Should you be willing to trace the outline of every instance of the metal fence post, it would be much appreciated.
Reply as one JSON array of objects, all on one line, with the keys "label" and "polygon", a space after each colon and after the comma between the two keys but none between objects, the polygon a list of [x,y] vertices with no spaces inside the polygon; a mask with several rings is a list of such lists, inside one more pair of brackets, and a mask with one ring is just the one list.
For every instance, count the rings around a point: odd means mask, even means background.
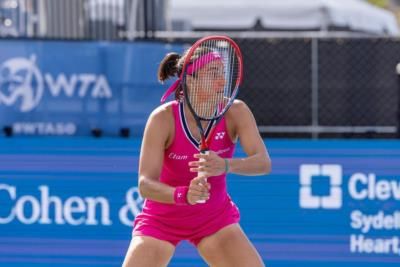
[{"label": "metal fence post", "polygon": [[397,138],[400,138],[400,64],[399,62],[396,66],[397,82],[397,117]]},{"label": "metal fence post", "polygon": [[319,75],[318,52],[319,54],[318,47],[318,42],[319,42],[318,38],[314,37],[311,44],[311,112],[312,112],[311,116],[312,122],[311,121],[312,127],[312,138],[316,140],[319,136],[318,132],[319,122],[318,116],[319,108],[319,99],[318,101],[319,94],[318,89],[319,91]]}]

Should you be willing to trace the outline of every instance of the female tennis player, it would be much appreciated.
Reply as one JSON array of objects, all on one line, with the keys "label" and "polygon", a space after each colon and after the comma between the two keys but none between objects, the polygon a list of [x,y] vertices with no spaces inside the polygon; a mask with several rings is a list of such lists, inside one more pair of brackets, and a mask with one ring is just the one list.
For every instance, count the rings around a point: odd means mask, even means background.
[{"label": "female tennis player", "polygon": [[[226,176],[228,172],[244,175],[263,175],[270,172],[271,163],[267,150],[259,134],[253,114],[244,102],[234,99],[219,120],[200,121],[204,132],[198,130],[199,125],[193,112],[195,104],[203,101],[208,108],[214,101],[219,108],[226,97],[221,96],[227,83],[225,68],[223,62],[224,56],[208,50],[200,56],[198,48],[193,54],[186,53],[182,56],[176,53],[168,53],[159,65],[158,78],[162,82],[171,77],[181,77],[167,90],[163,100],[171,93],[175,92],[175,100],[161,105],[152,112],[145,127],[140,156],[139,169],[139,189],[142,197],[146,199],[142,211],[135,219],[132,239],[123,264],[124,267],[143,266],[167,266],[174,253],[175,248],[180,241],[187,240],[195,246],[203,259],[211,266],[264,266],[262,259],[239,225],[240,212],[227,193]],[[184,97],[184,86],[192,95],[197,81],[203,80],[208,76],[213,78],[206,82],[219,95],[210,102],[205,92],[189,105],[191,98]],[[232,158],[238,139],[247,156],[243,158]],[[207,137],[209,153],[200,153],[200,144]]]}]

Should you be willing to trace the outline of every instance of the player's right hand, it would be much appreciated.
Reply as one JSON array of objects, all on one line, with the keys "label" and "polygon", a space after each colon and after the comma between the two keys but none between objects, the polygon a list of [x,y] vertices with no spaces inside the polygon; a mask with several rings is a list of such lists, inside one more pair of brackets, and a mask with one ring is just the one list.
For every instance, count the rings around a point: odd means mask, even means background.
[{"label": "player's right hand", "polygon": [[193,205],[198,204],[197,201],[202,200],[206,201],[209,199],[211,186],[207,181],[205,176],[198,176],[194,178],[193,178],[190,183],[189,188],[187,195],[187,199],[189,204]]}]

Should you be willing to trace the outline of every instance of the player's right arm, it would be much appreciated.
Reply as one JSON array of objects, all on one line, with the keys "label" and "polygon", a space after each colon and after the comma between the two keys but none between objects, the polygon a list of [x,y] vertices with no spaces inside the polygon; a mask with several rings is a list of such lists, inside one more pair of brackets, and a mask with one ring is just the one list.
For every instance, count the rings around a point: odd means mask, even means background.
[{"label": "player's right arm", "polygon": [[168,108],[163,105],[152,112],[146,124],[142,141],[139,163],[139,175],[138,179],[139,190],[142,197],[156,201],[166,203],[174,203],[173,193],[174,195],[174,188],[166,184],[160,182],[159,179],[163,162],[164,152],[170,137],[173,134],[171,130],[171,119],[168,112],[172,112]]},{"label": "player's right arm", "polygon": [[[175,188],[164,183],[160,182],[159,178],[161,173],[164,157],[164,151],[170,144],[174,135],[174,123],[172,113],[170,107],[163,105],[152,112],[148,120],[146,125],[142,142],[139,163],[139,173],[138,182],[140,194],[144,198],[163,203],[174,203],[174,196]],[[190,185],[188,200],[193,205],[197,200],[208,197],[208,192],[204,193],[205,189],[197,185],[202,182],[205,184],[204,178],[196,177]]]}]

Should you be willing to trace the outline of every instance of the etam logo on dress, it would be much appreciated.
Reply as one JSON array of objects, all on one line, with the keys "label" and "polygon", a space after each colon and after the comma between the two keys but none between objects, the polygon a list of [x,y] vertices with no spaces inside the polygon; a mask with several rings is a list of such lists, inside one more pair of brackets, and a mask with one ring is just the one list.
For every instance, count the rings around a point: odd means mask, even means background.
[{"label": "etam logo on dress", "polygon": [[182,155],[184,154],[180,155],[172,152],[168,155],[168,158],[176,160],[186,160],[188,159],[188,155]]}]

